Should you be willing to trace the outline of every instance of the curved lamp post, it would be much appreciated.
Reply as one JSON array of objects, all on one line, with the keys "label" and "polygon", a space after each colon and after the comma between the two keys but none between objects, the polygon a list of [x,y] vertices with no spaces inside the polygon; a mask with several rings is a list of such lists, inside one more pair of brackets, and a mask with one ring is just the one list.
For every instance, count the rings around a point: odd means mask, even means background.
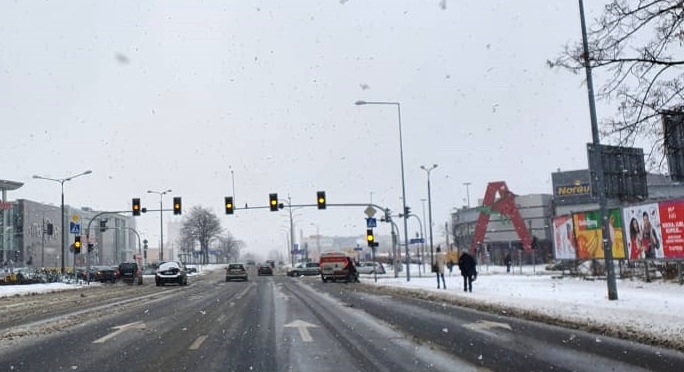
[{"label": "curved lamp post", "polygon": [[400,156],[402,187],[402,194],[403,212],[404,216],[403,220],[405,253],[407,261],[406,274],[406,280],[410,282],[410,257],[408,240],[407,215],[406,213],[407,209],[406,202],[405,177],[404,169],[403,148],[400,102],[375,102],[361,101],[355,101],[355,105],[391,105],[396,106],[398,114],[399,134]]},{"label": "curved lamp post", "polygon": [[63,276],[65,273],[65,248],[66,244],[65,227],[65,215],[64,192],[64,183],[71,180],[81,176],[91,174],[92,172],[91,170],[87,170],[83,172],[69,177],[59,179],[46,177],[38,175],[33,175],[33,179],[39,179],[57,182],[61,184],[61,237],[62,241],[61,246],[61,272]]},{"label": "curved lamp post", "polygon": [[147,193],[156,194],[160,196],[160,244],[159,261],[163,261],[164,258],[163,253],[163,195],[164,195],[173,191],[169,188],[168,190],[162,191],[158,191],[148,190]]}]

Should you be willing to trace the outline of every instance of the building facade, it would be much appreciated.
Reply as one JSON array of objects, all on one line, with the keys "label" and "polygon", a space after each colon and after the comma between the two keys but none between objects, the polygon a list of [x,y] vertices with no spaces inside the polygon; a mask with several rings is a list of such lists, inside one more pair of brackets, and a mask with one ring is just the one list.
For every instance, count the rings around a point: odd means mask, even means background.
[{"label": "building facade", "polygon": [[[133,217],[116,214],[107,214],[92,220],[100,212],[87,208],[64,207],[65,229],[62,231],[61,207],[22,199],[12,202],[9,211],[8,226],[3,226],[7,234],[7,244],[3,251],[3,265],[54,268],[61,267],[62,257],[62,235],[65,241],[65,266],[83,266],[89,263],[93,265],[116,265],[124,261],[131,261],[141,248]],[[82,247],[81,254],[74,254],[72,246],[77,235],[81,236]],[[101,231],[100,220],[106,220],[106,228]],[[88,243],[92,243],[92,251],[88,254]],[[86,237],[87,229],[90,224],[89,241]]]}]

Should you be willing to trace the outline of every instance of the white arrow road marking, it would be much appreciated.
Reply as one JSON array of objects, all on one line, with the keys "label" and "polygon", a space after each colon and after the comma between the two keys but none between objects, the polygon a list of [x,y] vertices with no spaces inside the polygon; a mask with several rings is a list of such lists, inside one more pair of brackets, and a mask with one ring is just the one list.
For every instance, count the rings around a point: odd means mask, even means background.
[{"label": "white arrow road marking", "polygon": [[504,323],[489,321],[480,320],[474,323],[465,324],[464,327],[472,330],[479,331],[483,331],[490,330],[495,328],[499,328],[507,330],[512,331],[511,325]]},{"label": "white arrow road marking", "polygon": [[312,342],[313,340],[309,332],[308,328],[314,328],[319,326],[300,320],[296,320],[288,324],[284,325],[284,327],[293,328],[297,328],[299,332],[301,338],[303,342]]},{"label": "white arrow road marking", "polygon": [[205,335],[201,336],[200,336],[190,345],[189,350],[197,350],[205,340],[208,337]]},{"label": "white arrow road marking", "polygon": [[146,328],[144,323],[140,321],[132,323],[114,327],[111,328],[117,330],[97,340],[93,341],[93,343],[104,343],[109,340],[130,329],[144,329]]}]

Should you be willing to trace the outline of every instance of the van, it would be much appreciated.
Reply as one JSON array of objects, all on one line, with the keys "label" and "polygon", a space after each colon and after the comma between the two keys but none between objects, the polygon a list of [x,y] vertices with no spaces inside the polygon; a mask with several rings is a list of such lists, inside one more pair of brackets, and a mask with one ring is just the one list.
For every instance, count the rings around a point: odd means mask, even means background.
[{"label": "van", "polygon": [[319,263],[322,281],[325,282],[330,281],[343,280],[347,279],[347,272],[346,268],[348,263],[348,255],[342,252],[329,252],[321,254]]}]

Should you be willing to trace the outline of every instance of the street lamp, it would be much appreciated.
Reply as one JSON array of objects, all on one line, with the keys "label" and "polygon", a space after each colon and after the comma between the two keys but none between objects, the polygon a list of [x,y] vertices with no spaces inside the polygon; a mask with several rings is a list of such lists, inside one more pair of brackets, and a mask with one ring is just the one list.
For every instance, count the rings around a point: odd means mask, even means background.
[{"label": "street lamp", "polygon": [[163,261],[164,257],[163,256],[163,195],[164,195],[173,191],[169,188],[168,190],[162,191],[158,191],[148,190],[147,193],[158,194],[160,197],[160,244],[159,261]]},{"label": "street lamp", "polygon": [[406,197],[404,169],[403,148],[400,102],[371,102],[359,100],[355,102],[355,105],[393,105],[397,107],[398,116],[399,134],[400,154],[402,189],[402,199],[404,216],[403,220],[405,253],[407,261],[406,280],[410,282],[410,268],[408,236],[407,219]]},{"label": "street lamp", "polygon": [[421,166],[420,168],[425,171],[426,171],[427,175],[428,202],[429,229],[430,247],[431,261],[431,265],[434,265],[433,248],[432,216],[431,207],[431,190],[430,175],[431,171],[438,167],[437,163],[429,167]]},{"label": "street lamp", "polygon": [[64,183],[71,180],[81,176],[91,174],[92,172],[90,169],[81,173],[68,177],[60,179],[51,178],[38,175],[33,175],[33,179],[41,179],[60,183],[61,187],[61,233],[62,237],[61,250],[61,272],[63,276],[65,273],[65,248],[66,244],[65,227],[65,215],[64,192]]},{"label": "street lamp", "polygon": [[466,186],[467,198],[467,207],[470,208],[470,200],[469,187],[471,184],[471,182],[464,182],[463,185]]}]

